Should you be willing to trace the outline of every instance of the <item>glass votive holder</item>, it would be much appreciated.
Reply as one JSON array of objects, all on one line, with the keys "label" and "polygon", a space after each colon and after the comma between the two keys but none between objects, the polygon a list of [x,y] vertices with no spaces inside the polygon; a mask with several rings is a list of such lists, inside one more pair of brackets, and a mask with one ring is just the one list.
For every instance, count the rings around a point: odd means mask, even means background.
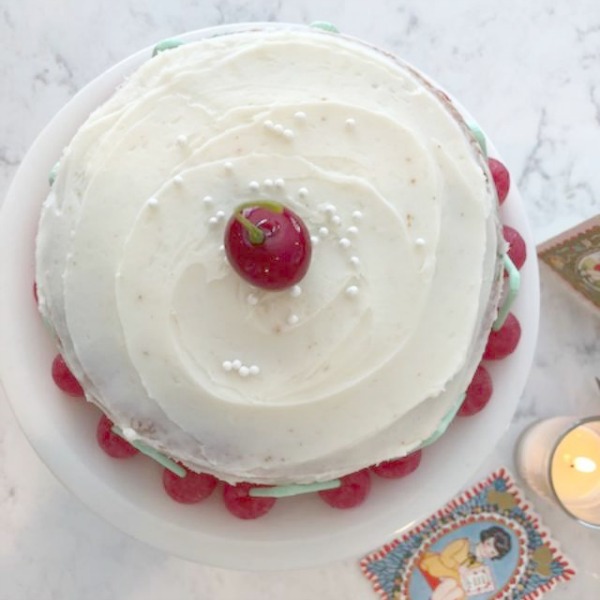
[{"label": "glass votive holder", "polygon": [[517,444],[515,459],[519,474],[532,490],[542,497],[557,504],[568,514],[582,524],[590,527],[600,529],[600,415],[588,418],[568,417],[557,417],[541,421],[528,428],[522,435]]}]

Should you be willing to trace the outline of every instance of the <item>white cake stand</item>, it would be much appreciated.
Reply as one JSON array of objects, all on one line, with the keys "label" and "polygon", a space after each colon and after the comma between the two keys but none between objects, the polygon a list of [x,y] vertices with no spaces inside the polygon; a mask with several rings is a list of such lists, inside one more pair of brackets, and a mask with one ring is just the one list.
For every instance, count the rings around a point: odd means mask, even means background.
[{"label": "white cake stand", "polygon": [[[161,481],[162,468],[142,455],[126,462],[109,459],[96,445],[94,434],[99,412],[88,403],[68,400],[53,385],[49,369],[56,349],[38,314],[32,294],[34,275],[34,244],[40,207],[48,192],[48,174],[64,148],[91,111],[107,99],[126,76],[150,58],[152,48],[146,48],[123,61],[86,86],[55,117],[41,133],[22,162],[6,198],[0,218],[0,327],[0,377],[4,390],[29,441],[53,473],[90,508],[123,531],[155,547],[187,559],[221,567],[249,570],[270,570],[308,567],[366,553],[439,508],[467,482],[508,427],[526,382],[533,357],[539,317],[539,282],[535,248],[519,194],[514,186],[501,211],[503,221],[520,231],[528,245],[528,259],[522,270],[522,289],[512,311],[522,324],[522,338],[515,353],[503,361],[488,364],[494,383],[494,396],[486,409],[474,417],[456,420],[438,442],[425,450],[421,468],[404,480],[375,480],[370,497],[362,506],[347,511],[331,509],[314,494],[279,500],[272,512],[260,520],[244,522],[228,514],[218,493],[198,506],[182,506],[169,499],[163,491]],[[216,27],[179,36],[184,41],[233,31],[248,25]],[[275,27],[271,24],[256,24],[257,28]]]}]

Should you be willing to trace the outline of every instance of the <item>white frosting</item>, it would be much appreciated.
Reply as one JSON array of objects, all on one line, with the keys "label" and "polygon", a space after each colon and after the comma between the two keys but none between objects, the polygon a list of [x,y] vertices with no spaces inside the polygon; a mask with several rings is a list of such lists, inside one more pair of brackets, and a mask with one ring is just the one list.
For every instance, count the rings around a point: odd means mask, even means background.
[{"label": "white frosting", "polygon": [[[305,31],[235,33],[171,49],[146,62],[80,129],[62,159],[58,177],[41,215],[37,252],[37,282],[44,315],[54,327],[67,362],[83,384],[89,399],[99,404],[123,430],[131,427],[142,441],[199,470],[210,471],[229,481],[301,482],[327,479],[388,458],[404,455],[432,434],[473,374],[497,299],[497,231],[494,198],[478,152],[447,105],[409,70],[366,46],[327,34]],[[283,201],[303,218],[315,241],[310,269],[297,291],[269,292],[254,288],[237,276],[222,254],[224,224],[236,205],[259,197]]]}]

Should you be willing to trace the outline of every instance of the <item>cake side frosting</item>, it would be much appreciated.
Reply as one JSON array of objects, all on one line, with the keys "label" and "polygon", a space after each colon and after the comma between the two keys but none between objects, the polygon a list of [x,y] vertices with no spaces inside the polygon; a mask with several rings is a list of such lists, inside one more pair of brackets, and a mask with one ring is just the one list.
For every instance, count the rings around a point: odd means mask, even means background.
[{"label": "cake side frosting", "polygon": [[[42,311],[57,333],[65,358],[85,387],[89,399],[99,404],[119,426],[134,429],[143,441],[197,469],[210,471],[225,479],[273,482],[323,480],[387,458],[403,455],[428,436],[466,386],[479,359],[498,297],[498,238],[493,195],[480,160],[463,129],[442,100],[408,70],[358,43],[317,33],[286,32],[238,33],[183,46],[159,55],[140,68],[78,132],[62,160],[57,180],[43,210],[38,238],[37,279]],[[259,291],[240,279],[225,261],[222,250],[224,221],[239,203],[262,198],[281,200],[301,216],[313,235],[313,263],[295,293]],[[238,361],[249,371],[227,368]]]}]

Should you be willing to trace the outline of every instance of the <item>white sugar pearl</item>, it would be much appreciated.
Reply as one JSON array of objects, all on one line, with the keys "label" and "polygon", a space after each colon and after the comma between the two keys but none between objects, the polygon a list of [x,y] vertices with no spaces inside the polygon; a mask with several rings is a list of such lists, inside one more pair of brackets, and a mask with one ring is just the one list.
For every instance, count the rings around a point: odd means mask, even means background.
[{"label": "white sugar pearl", "polygon": [[302,293],[302,289],[301,286],[297,285],[295,285],[291,288],[290,293],[290,295],[295,298],[299,297]]},{"label": "white sugar pearl", "polygon": [[323,209],[323,212],[328,215],[331,216],[335,214],[337,209],[336,209],[335,205],[331,204],[327,204]]},{"label": "white sugar pearl", "polygon": [[153,207],[157,207],[159,203],[159,202],[156,198],[152,197],[147,201],[148,206]]},{"label": "white sugar pearl", "polygon": [[249,304],[255,306],[253,305],[257,305],[258,301],[258,297],[254,294],[249,294],[246,299],[248,303]]},{"label": "white sugar pearl", "polygon": [[138,439],[138,437],[139,437],[134,429],[127,427],[122,429],[122,433],[124,438],[129,441],[134,441]]},{"label": "white sugar pearl", "polygon": [[250,370],[249,367],[245,366],[241,366],[239,370],[239,375],[242,377],[246,377],[250,374]]},{"label": "white sugar pearl", "polygon": [[277,189],[283,189],[285,185],[285,181],[283,178],[279,178],[275,180],[274,184]]},{"label": "white sugar pearl", "polygon": [[206,205],[212,205],[213,203],[213,199],[210,195],[206,195],[203,199],[203,203]]},{"label": "white sugar pearl", "polygon": [[279,124],[276,124],[273,128],[275,132],[276,132],[279,134],[283,134],[284,130],[284,129],[283,125]]},{"label": "white sugar pearl", "polygon": [[298,196],[302,198],[306,197],[308,194],[308,189],[304,187],[303,187],[298,190]]},{"label": "white sugar pearl", "polygon": [[294,131],[290,129],[285,129],[283,132],[284,137],[289,140],[293,140],[295,136]]},{"label": "white sugar pearl", "polygon": [[239,371],[242,366],[242,364],[240,360],[238,359],[236,359],[232,361],[232,369],[236,371]]},{"label": "white sugar pearl", "polygon": [[299,318],[298,315],[294,314],[293,314],[288,317],[287,321],[289,325],[295,325],[299,322]]},{"label": "white sugar pearl", "polygon": [[359,231],[358,227],[354,226],[350,226],[349,228],[348,226],[347,233],[350,235],[357,235]]},{"label": "white sugar pearl", "polygon": [[294,114],[294,116],[295,120],[300,123],[302,123],[306,122],[307,116],[305,115],[307,114],[302,111],[299,111]]},{"label": "white sugar pearl", "polygon": [[311,242],[313,245],[317,245],[319,242],[319,238],[317,237],[318,236],[312,235],[310,237]]},{"label": "white sugar pearl", "polygon": [[251,191],[258,191],[260,187],[259,183],[256,181],[253,181],[249,182],[248,186]]},{"label": "white sugar pearl", "polygon": [[230,361],[227,360],[222,363],[222,368],[226,371],[228,372],[232,370],[233,366],[231,361]]},{"label": "white sugar pearl", "polygon": [[359,288],[357,286],[353,285],[348,287],[347,287],[345,291],[347,296],[351,297],[355,297],[357,296],[359,292]]},{"label": "white sugar pearl", "polygon": [[358,256],[353,256],[349,259],[352,265],[353,264],[355,266],[359,266],[360,264],[360,260]]},{"label": "white sugar pearl", "polygon": [[352,218],[356,221],[360,221],[363,217],[363,213],[359,210],[357,210],[352,213]]},{"label": "white sugar pearl", "polygon": [[333,215],[331,218],[331,222],[335,225],[340,225],[342,221],[340,216],[338,215]]},{"label": "white sugar pearl", "polygon": [[426,242],[425,241],[423,238],[419,237],[420,238],[416,238],[415,243],[416,246],[420,246],[420,247],[424,246]]},{"label": "white sugar pearl", "polygon": [[182,179],[184,178],[180,175],[176,175],[173,179],[174,183],[177,185],[182,185],[184,180]]},{"label": "white sugar pearl", "polygon": [[351,245],[351,241],[347,238],[341,238],[339,241],[339,245],[344,248],[349,248]]},{"label": "white sugar pearl", "polygon": [[355,127],[356,123],[355,119],[351,118],[347,118],[349,119],[346,119],[345,124],[348,129],[352,129]]},{"label": "white sugar pearl", "polygon": [[220,220],[224,219],[225,215],[225,212],[221,210],[218,210],[216,214],[217,219]]},{"label": "white sugar pearl", "polygon": [[255,376],[259,374],[260,372],[260,368],[256,365],[251,365],[249,369],[251,375]]},{"label": "white sugar pearl", "polygon": [[233,163],[229,161],[224,164],[224,166],[225,170],[229,172],[233,170]]},{"label": "white sugar pearl", "polygon": [[263,185],[267,188],[272,188],[274,184],[273,180],[271,179],[266,179],[263,181]]},{"label": "white sugar pearl", "polygon": [[215,217],[211,217],[208,219],[208,223],[212,226],[216,225],[218,223],[218,219]]},{"label": "white sugar pearl", "polygon": [[269,120],[265,120],[262,125],[266,128],[265,129],[269,130],[273,129],[274,125],[273,121]]},{"label": "white sugar pearl", "polygon": [[188,140],[187,136],[182,134],[182,135],[177,136],[176,141],[178,145],[182,146],[186,144],[187,144]]},{"label": "white sugar pearl", "polygon": [[319,235],[322,237],[326,237],[329,233],[329,229],[326,227],[320,227],[319,230]]}]

